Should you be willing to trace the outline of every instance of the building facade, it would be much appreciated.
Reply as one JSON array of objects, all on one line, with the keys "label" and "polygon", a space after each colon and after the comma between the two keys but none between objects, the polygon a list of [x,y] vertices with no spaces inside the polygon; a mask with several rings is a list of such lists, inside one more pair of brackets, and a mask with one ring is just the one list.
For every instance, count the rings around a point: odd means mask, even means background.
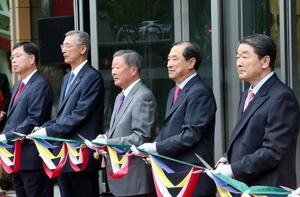
[{"label": "building facade", "polygon": [[[294,91],[300,101],[300,21],[300,0],[170,0],[63,0],[6,0],[0,2],[0,57],[1,63],[0,72],[4,72],[10,75],[10,80],[12,84],[17,80],[17,75],[11,74],[9,60],[10,46],[19,41],[29,40],[37,44],[41,51],[41,63],[39,69],[43,75],[49,79],[55,95],[55,102],[52,113],[56,114],[62,76],[69,71],[69,67],[63,63],[60,46],[67,30],[78,29],[86,31],[91,35],[92,44],[90,58],[92,65],[100,71],[104,77],[106,90],[105,129],[108,129],[114,98],[120,90],[113,85],[110,65],[113,53],[117,50],[127,48],[135,50],[143,56],[144,64],[142,71],[142,79],[154,93],[159,107],[159,118],[157,126],[157,132],[163,120],[168,91],[175,85],[168,77],[166,62],[171,43],[178,41],[189,41],[198,43],[202,49],[203,61],[198,72],[205,82],[211,86],[215,95],[218,109],[217,114],[215,145],[215,158],[219,159],[226,149],[228,141],[236,121],[236,113],[241,92],[249,87],[249,84],[239,80],[235,67],[237,43],[240,39],[250,34],[259,33],[267,34],[274,39],[278,50],[275,71],[282,81],[289,85]],[[9,26],[5,25],[9,22]]]}]

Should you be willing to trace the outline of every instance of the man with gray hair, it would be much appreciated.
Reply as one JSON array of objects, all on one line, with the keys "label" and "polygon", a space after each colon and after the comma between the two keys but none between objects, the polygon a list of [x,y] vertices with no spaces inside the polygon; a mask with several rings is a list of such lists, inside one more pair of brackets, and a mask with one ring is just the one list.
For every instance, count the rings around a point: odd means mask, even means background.
[{"label": "man with gray hair", "polygon": [[[154,139],[155,135],[157,112],[157,105],[154,97],[152,93],[142,82],[140,78],[140,74],[142,65],[142,57],[136,52],[132,50],[120,50],[113,55],[112,68],[112,75],[115,85],[122,88],[122,92],[117,95],[110,123],[110,129],[103,135],[98,136],[93,142],[118,145],[133,145],[138,146],[146,142],[150,142]],[[108,155],[107,160],[108,185],[113,195],[118,196],[136,196],[140,197],[147,196],[155,196],[153,181],[152,179],[150,166],[145,164],[143,160],[137,157],[133,157],[127,174],[121,178],[114,178],[110,176],[112,168],[110,155]],[[121,159],[122,155],[119,155],[119,159]]]},{"label": "man with gray hair", "polygon": [[[104,93],[105,94],[103,79],[99,71],[92,67],[87,58],[90,45],[89,35],[85,32],[81,31],[68,31],[61,47],[65,63],[70,64],[72,69],[71,72],[64,76],[62,84],[58,111],[56,117],[42,125],[41,128],[31,135],[39,135],[81,141],[77,134],[81,135],[88,139],[93,139],[99,134],[103,132]],[[93,158],[93,152],[89,150],[88,166],[83,170],[78,172],[74,171],[67,161],[61,173],[57,178],[61,195],[63,197],[99,197],[99,189],[98,172],[100,169],[100,163]],[[53,144],[59,146],[62,142],[57,141]],[[54,150],[55,154],[59,150]]]}]

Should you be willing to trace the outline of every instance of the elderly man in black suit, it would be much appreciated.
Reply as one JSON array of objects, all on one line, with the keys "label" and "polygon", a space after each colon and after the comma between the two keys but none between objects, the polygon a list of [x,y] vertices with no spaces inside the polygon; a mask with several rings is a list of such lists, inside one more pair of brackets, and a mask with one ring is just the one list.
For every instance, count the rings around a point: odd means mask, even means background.
[{"label": "elderly man in black suit", "polygon": [[[153,152],[186,162],[200,166],[204,166],[195,155],[196,152],[199,155],[211,165],[213,166],[215,117],[216,107],[214,96],[210,88],[205,84],[197,73],[199,67],[201,62],[200,48],[197,44],[189,42],[174,43],[168,56],[168,68],[169,78],[176,82],[176,86],[169,93],[166,110],[166,114],[159,133],[153,143],[145,143],[138,148]],[[194,191],[193,196],[215,196],[216,190],[214,182],[204,173],[200,178]],[[185,171],[191,167],[167,160],[163,160],[167,165],[176,172]],[[182,180],[186,174],[167,174],[168,178],[175,184]],[[171,196],[176,196],[180,190],[173,188],[169,189]]]},{"label": "elderly man in black suit", "polygon": [[258,34],[254,34],[240,40],[237,52],[237,57],[236,66],[240,80],[248,81],[251,85],[241,96],[239,104],[236,125],[232,133],[227,151],[221,160],[223,163],[213,172],[223,174],[234,178],[245,183],[249,186],[257,185],[278,187],[285,186],[292,188],[296,188],[296,150],[297,138],[299,131],[299,120],[300,114],[298,101],[293,91],[287,85],[280,81],[275,72],[276,48],[274,41],[266,35]]}]

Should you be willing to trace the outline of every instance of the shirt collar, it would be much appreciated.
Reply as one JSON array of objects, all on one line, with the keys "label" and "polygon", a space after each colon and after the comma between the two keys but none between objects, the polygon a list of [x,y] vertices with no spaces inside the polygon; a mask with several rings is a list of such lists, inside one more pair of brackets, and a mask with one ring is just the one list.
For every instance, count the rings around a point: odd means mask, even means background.
[{"label": "shirt collar", "polygon": [[138,83],[141,79],[140,78],[138,79],[134,82],[128,87],[124,90],[123,91],[125,98],[126,98],[129,93],[136,83]]},{"label": "shirt collar", "polygon": [[265,76],[253,89],[252,86],[250,86],[249,91],[251,90],[255,95],[263,85],[274,73],[274,71],[270,72],[267,76]]},{"label": "shirt collar", "polygon": [[73,70],[72,70],[74,74],[74,78],[75,78],[82,68],[86,63],[88,60],[86,60],[83,62]]},{"label": "shirt collar", "polygon": [[180,84],[176,83],[176,85],[180,87],[181,91],[184,87],[189,81],[190,80],[195,76],[198,74],[196,72],[194,73],[187,78],[182,82]]},{"label": "shirt collar", "polygon": [[25,86],[36,71],[37,73],[37,69],[36,68],[33,72],[24,79],[22,81],[24,84]]}]

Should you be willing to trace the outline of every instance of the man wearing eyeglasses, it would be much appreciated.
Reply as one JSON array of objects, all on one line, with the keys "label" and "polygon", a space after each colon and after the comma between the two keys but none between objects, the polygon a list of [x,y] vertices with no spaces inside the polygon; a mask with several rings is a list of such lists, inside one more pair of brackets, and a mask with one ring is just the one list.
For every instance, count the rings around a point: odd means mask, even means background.
[{"label": "man wearing eyeglasses", "polygon": [[[103,79],[99,71],[92,67],[87,59],[90,45],[90,39],[88,33],[81,31],[68,31],[61,47],[65,63],[70,64],[72,69],[71,72],[64,76],[62,84],[58,110],[57,115],[53,119],[41,126],[41,128],[31,135],[39,135],[81,141],[77,133],[90,140],[96,138],[96,136],[103,133],[104,93],[105,95]],[[89,155],[88,166],[82,171],[76,172],[72,169],[68,162],[64,165],[62,172],[57,178],[62,197],[99,197],[98,171],[100,170],[100,163],[93,158],[93,154],[90,150]],[[61,145],[61,142],[54,142],[54,145]],[[54,150],[55,154],[59,150]]]},{"label": "man wearing eyeglasses", "polygon": [[[51,119],[51,111],[53,99],[51,87],[49,83],[37,70],[37,66],[39,62],[39,51],[37,46],[31,42],[23,41],[16,44],[13,48],[11,59],[12,71],[20,76],[21,80],[15,83],[12,93],[12,96],[7,114],[7,119],[5,127],[2,134],[0,136],[0,141],[4,141],[8,140],[9,145],[14,143],[9,140],[18,137],[14,132],[25,134],[30,134],[35,126],[42,124]],[[25,139],[22,141],[20,170],[15,172],[11,173],[11,179],[18,197],[36,196],[53,197],[53,184],[51,179],[46,174],[43,169],[42,160],[39,155],[35,145],[31,140]]]}]

